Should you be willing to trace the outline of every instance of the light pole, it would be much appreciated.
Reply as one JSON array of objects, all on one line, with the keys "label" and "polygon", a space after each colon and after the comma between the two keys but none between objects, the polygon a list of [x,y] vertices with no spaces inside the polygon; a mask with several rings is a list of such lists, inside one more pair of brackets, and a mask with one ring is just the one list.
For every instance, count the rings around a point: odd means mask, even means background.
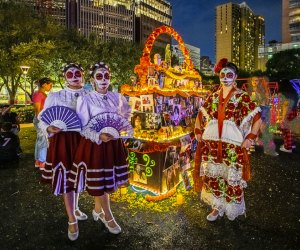
[{"label": "light pole", "polygon": [[22,70],[22,74],[24,74],[25,78],[24,76],[25,80],[25,107],[27,104],[27,99],[26,86],[27,80],[26,82],[26,77],[29,70],[30,66],[20,66],[21,70]]}]

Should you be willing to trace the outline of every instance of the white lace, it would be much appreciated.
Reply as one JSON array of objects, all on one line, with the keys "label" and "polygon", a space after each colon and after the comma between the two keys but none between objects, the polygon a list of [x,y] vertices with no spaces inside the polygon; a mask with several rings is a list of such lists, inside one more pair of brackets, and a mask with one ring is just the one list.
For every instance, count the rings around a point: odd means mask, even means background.
[{"label": "white lace", "polygon": [[216,198],[212,193],[207,193],[203,187],[201,194],[201,199],[205,202],[212,206],[212,209],[216,209],[221,213],[225,213],[229,219],[233,220],[240,215],[244,214],[246,210],[244,198],[243,195],[240,203],[235,203],[233,202],[227,203],[225,197]]},{"label": "white lace", "polygon": [[89,139],[93,142],[97,143],[99,146],[102,142],[99,137],[100,137],[100,132],[96,132],[96,131],[92,129],[87,126],[86,126],[82,129],[81,134],[81,135],[88,139]]},{"label": "white lace", "polygon": [[230,185],[234,186],[239,185],[244,188],[248,187],[247,186],[247,182],[242,179],[242,167],[237,168],[234,164],[227,166],[227,165],[223,163],[203,162],[202,162],[200,170],[200,176],[216,177],[220,177],[227,181],[229,185]]}]

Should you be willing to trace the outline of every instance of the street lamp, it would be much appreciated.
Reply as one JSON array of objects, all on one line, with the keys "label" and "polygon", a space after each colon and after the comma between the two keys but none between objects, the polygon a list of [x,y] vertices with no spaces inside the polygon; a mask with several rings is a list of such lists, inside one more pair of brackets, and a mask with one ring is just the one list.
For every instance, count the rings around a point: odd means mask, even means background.
[{"label": "street lamp", "polygon": [[20,66],[22,73],[23,75],[24,73],[25,78],[24,76],[25,80],[25,107],[27,104],[27,96],[26,89],[26,85],[27,81],[26,83],[26,77],[28,73],[30,66]]}]

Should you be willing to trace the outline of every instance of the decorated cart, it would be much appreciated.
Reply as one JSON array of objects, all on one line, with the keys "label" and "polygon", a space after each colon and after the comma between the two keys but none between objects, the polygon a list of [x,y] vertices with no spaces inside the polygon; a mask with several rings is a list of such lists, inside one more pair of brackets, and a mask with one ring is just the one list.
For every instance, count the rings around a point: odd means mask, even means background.
[{"label": "decorated cart", "polygon": [[[126,142],[129,152],[130,182],[133,186],[151,191],[158,194],[163,194],[173,189],[182,179],[186,188],[190,186],[189,179],[187,171],[191,168],[195,146],[193,139],[193,131],[194,119],[201,104],[208,91],[202,88],[200,75],[195,69],[192,61],[181,37],[173,28],[166,26],[161,26],[153,31],[147,39],[139,65],[136,65],[135,70],[136,76],[132,77],[132,85],[122,85],[121,91],[123,95],[127,96],[132,107],[132,116],[131,120],[134,131],[134,138]],[[177,41],[184,56],[184,61],[183,65],[171,66],[171,55],[170,44],[166,48],[164,58],[158,54],[154,54],[152,62],[150,56],[153,45],[157,37],[164,33],[168,33]]]}]

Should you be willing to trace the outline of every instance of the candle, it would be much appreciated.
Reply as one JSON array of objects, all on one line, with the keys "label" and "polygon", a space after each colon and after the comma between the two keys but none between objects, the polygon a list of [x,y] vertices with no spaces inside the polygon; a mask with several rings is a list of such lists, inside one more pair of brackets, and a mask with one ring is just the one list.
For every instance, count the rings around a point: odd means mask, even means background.
[{"label": "candle", "polygon": [[183,195],[179,193],[178,195],[177,193],[176,201],[177,205],[179,205],[184,204],[182,203],[184,202]]},{"label": "candle", "polygon": [[120,194],[122,195],[127,194],[128,191],[127,187],[120,187]]}]

